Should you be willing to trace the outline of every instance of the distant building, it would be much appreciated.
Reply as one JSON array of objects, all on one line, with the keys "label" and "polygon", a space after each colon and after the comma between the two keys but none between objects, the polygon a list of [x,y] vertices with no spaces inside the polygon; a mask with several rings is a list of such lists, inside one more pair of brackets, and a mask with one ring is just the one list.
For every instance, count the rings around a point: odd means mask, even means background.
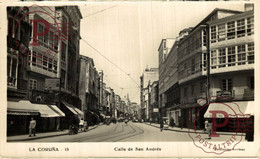
[{"label": "distant building", "polygon": [[154,81],[150,86],[149,101],[150,99],[149,104],[150,102],[149,113],[150,121],[157,123],[159,123],[159,114],[160,116],[159,111],[159,92],[158,81]]},{"label": "distant building", "polygon": [[[170,39],[162,39],[161,43],[158,50],[159,54],[159,105],[160,115],[163,117],[167,117],[166,108],[170,106],[168,101],[168,105],[166,100],[171,100],[178,97],[168,97],[167,99],[166,92],[172,85],[177,83],[178,79],[178,77],[176,73],[177,71],[177,53],[176,55],[177,49],[177,44],[176,39],[168,38]],[[186,33],[185,30],[182,31],[183,37]]]},{"label": "distant building", "polygon": [[79,94],[80,98],[82,101],[82,109],[85,113],[86,115],[86,111],[97,112],[99,109],[99,79],[98,74],[94,65],[94,63],[93,59],[86,56],[80,55],[80,89]]},{"label": "distant building", "polygon": [[149,70],[147,67],[140,78],[140,102],[142,113],[141,112],[143,121],[144,120],[148,120],[149,113],[148,112],[149,108],[148,107],[149,105],[148,100],[149,102],[148,97],[149,91],[147,89],[149,88],[149,84],[153,82],[158,80],[159,76],[158,72],[158,68],[150,68]]}]

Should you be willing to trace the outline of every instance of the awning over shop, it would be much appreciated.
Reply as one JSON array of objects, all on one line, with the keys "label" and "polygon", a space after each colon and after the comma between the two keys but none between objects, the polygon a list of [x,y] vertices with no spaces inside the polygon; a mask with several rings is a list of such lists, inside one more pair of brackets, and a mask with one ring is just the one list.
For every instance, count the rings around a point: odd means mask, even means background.
[{"label": "awning over shop", "polygon": [[41,117],[64,117],[65,115],[57,106],[53,105],[36,104],[35,104],[34,104],[39,111],[41,115]]},{"label": "awning over shop", "polygon": [[85,111],[93,115],[95,113],[89,110]]},{"label": "awning over shop", "polygon": [[75,107],[74,106],[75,111],[79,114],[83,116],[84,114],[81,110]]},{"label": "awning over shop", "polygon": [[29,101],[23,100],[19,100],[21,101],[8,101],[7,108],[7,114],[10,115],[39,115],[39,112],[41,117],[61,117],[66,115],[59,109],[59,108],[54,105],[36,104]]},{"label": "awning over shop", "polygon": [[[75,115],[82,115],[80,113],[78,113],[78,111],[76,109],[78,109],[80,111],[79,109],[72,105],[66,102],[63,101],[62,102],[73,114],[75,114]],[[76,109],[75,108],[76,108]],[[82,113],[83,113],[83,112]]]},{"label": "awning over shop", "polygon": [[20,100],[22,101],[8,101],[7,104],[7,114],[10,115],[39,115],[39,111],[36,109],[34,105],[33,105],[28,101]]},{"label": "awning over shop", "polygon": [[[229,116],[229,118],[248,118],[251,116],[249,115],[254,115],[254,101],[242,101],[238,102],[234,102],[218,103],[211,103],[208,108],[205,114],[204,113],[204,118],[211,118],[213,114],[208,111],[222,111],[226,112]],[[224,118],[225,116],[221,113],[217,113],[216,116],[218,118]]]}]

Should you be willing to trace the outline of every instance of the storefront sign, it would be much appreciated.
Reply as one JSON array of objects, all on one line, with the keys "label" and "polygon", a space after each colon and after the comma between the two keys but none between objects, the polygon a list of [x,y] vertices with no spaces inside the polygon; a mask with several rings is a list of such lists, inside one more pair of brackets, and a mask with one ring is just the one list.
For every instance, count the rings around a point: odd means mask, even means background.
[{"label": "storefront sign", "polygon": [[60,79],[58,78],[51,78],[49,79],[45,79],[45,90],[59,90],[60,84]]},{"label": "storefront sign", "polygon": [[153,108],[153,112],[159,112],[159,109],[157,108]]}]

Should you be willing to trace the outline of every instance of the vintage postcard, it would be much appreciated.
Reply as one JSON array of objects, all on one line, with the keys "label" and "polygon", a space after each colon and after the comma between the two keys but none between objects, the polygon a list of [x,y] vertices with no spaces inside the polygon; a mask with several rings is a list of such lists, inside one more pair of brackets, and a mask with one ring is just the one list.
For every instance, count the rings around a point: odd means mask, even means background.
[{"label": "vintage postcard", "polygon": [[246,157],[257,158],[259,150],[259,83],[259,38],[258,5],[255,1],[203,2],[160,1],[136,2],[26,2],[6,2],[1,4],[1,81],[1,158],[18,157],[26,158],[57,157],[173,157]]}]

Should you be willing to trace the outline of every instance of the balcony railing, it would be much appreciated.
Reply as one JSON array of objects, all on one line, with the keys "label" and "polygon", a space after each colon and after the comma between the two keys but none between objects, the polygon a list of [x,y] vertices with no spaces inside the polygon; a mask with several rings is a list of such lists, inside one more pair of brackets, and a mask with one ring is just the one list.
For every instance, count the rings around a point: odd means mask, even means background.
[{"label": "balcony railing", "polygon": [[217,95],[216,100],[219,101],[224,101],[229,100],[227,101],[238,100],[254,100],[254,89],[244,89],[242,90],[237,91],[233,90],[217,91],[216,92],[216,97]]}]

